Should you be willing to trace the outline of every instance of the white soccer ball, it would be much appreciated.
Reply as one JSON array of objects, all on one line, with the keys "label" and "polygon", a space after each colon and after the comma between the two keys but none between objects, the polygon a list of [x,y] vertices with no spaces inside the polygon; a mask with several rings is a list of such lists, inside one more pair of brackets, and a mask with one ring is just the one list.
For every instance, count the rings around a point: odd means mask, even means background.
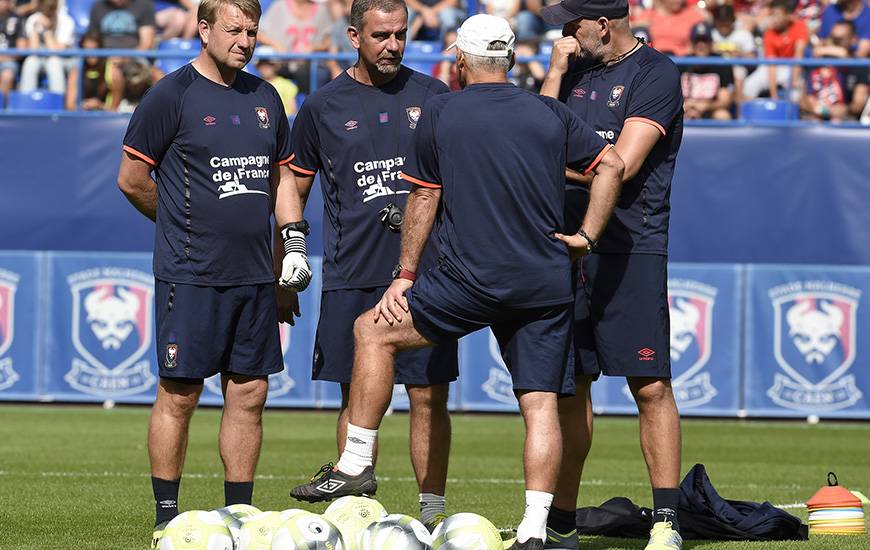
[{"label": "white soccer ball", "polygon": [[238,537],[234,539],[235,546],[235,550],[270,550],[273,538],[279,527],[289,518],[281,512],[271,511],[266,511],[255,515],[246,517],[241,520],[241,526]]},{"label": "white soccer ball", "polygon": [[447,518],[439,524],[433,533],[433,550],[502,550],[504,546],[498,529],[486,518],[473,513],[458,513]]},{"label": "white soccer ball", "polygon": [[252,516],[261,513],[259,509],[251,505],[243,504],[236,504],[227,506],[215,510],[222,518],[229,529],[235,545],[238,540],[239,532],[244,518]]},{"label": "white soccer ball", "polygon": [[278,528],[272,540],[271,550],[345,550],[344,540],[341,533],[337,527],[324,517],[310,512],[295,513]]},{"label": "white soccer ball", "polygon": [[359,550],[431,550],[433,540],[431,535],[421,522],[410,516],[399,514],[393,514],[371,524],[360,534],[357,542]]},{"label": "white soccer ball", "polygon": [[338,499],[331,504],[322,515],[328,519],[339,529],[342,534],[345,544],[345,550],[357,550],[357,539],[360,533],[372,523],[388,516],[387,511],[378,501],[368,498],[357,496],[346,496]]},{"label": "white soccer ball", "polygon": [[219,514],[215,512],[201,511],[189,511],[176,516],[166,527],[159,543],[159,550],[233,550],[233,541],[229,530]]}]

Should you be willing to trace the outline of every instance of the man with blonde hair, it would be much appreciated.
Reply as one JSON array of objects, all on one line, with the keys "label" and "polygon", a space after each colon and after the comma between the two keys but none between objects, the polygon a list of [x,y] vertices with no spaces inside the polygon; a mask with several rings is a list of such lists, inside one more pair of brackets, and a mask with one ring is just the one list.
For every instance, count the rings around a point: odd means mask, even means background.
[{"label": "man with blonde hair", "polygon": [[[289,321],[295,295],[275,288],[276,270],[281,286],[293,291],[303,291],[312,277],[304,243],[307,231],[294,178],[287,164],[290,157],[290,127],[279,95],[270,84],[241,70],[250,60],[256,43],[260,10],[257,0],[203,0],[198,10],[198,31],[203,46],[197,59],[162,79],[147,93],[133,115],[125,137],[118,184],[137,210],[156,222],[154,263],[160,384],[151,417],[148,440],[156,514],[152,548],[156,548],[167,522],[178,514],[178,495],[187,444],[189,423],[202,391],[204,379],[220,372],[224,403],[219,436],[220,456],[225,466],[225,504],[251,503],[254,475],[262,441],[262,414],[268,391],[268,375],[283,370],[278,331],[278,320]],[[273,211],[286,253],[279,269],[273,269],[271,218]]]}]

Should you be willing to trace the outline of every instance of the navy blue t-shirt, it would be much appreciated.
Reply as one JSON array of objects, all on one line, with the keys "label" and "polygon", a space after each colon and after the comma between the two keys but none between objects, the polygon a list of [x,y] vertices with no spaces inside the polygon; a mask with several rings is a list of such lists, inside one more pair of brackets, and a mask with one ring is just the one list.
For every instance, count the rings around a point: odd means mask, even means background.
[{"label": "navy blue t-shirt", "polygon": [[287,162],[290,156],[289,125],[279,96],[270,84],[241,70],[230,88],[203,77],[189,64],[159,80],[146,94],[132,116],[124,140],[124,149],[154,167],[158,191],[154,268],[155,276],[163,281],[211,286],[260,284],[274,281],[270,221],[273,208],[270,181],[273,165]]},{"label": "navy blue t-shirt", "polygon": [[[603,253],[640,253],[667,254],[671,183],[683,132],[683,98],[678,68],[668,57],[649,47],[643,46],[638,51],[612,66],[597,65],[589,70],[579,67],[563,79],[561,96],[569,108],[611,143],[615,144],[626,121],[637,120],[653,125],[662,135],[645,160],[636,176],[623,184],[619,200],[595,251]],[[580,192],[587,199],[570,201],[566,216],[571,227],[579,226],[589,193]]]},{"label": "navy blue t-shirt", "polygon": [[[324,235],[323,290],[371,288],[391,284],[392,271],[398,260],[401,234],[390,231],[379,220],[378,212],[391,202],[404,209],[411,185],[398,177],[405,163],[406,149],[416,131],[425,101],[434,95],[449,91],[442,82],[402,66],[396,77],[386,85],[378,88],[360,83],[345,72],[306,99],[293,124],[291,168],[301,174],[312,175],[319,171],[324,205]],[[417,269],[421,271],[434,261],[433,246],[427,246],[427,261]]]},{"label": "navy blue t-shirt", "polygon": [[565,303],[572,300],[569,257],[566,246],[552,234],[564,229],[565,165],[588,173],[611,147],[559,101],[520,89],[511,84],[472,84],[462,91],[438,96],[427,101],[415,136],[414,149],[403,169],[403,177],[417,185],[442,188],[443,211],[438,235],[442,264],[478,291],[509,307],[526,308]]}]

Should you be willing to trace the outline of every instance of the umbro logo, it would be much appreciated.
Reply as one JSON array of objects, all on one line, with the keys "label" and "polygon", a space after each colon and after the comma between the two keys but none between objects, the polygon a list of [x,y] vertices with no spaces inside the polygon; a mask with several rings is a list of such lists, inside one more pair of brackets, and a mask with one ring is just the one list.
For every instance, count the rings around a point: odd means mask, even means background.
[{"label": "umbro logo", "polygon": [[339,489],[347,483],[345,481],[337,480],[327,480],[327,481],[315,487],[320,491],[326,493],[333,493]]},{"label": "umbro logo", "polygon": [[638,354],[638,360],[643,361],[651,361],[655,360],[655,354],[656,354],[655,350],[646,347],[641,349],[637,352]]},{"label": "umbro logo", "polygon": [[364,441],[358,438],[351,436],[352,437],[348,437],[348,441],[352,442],[353,443],[361,445],[366,443]]},{"label": "umbro logo", "polygon": [[203,121],[206,126],[212,126],[216,124],[216,120],[217,120],[214,116],[210,115],[207,115],[207,116],[203,118]]},{"label": "umbro logo", "polygon": [[176,500],[161,500],[163,501],[159,501],[161,508],[172,508],[178,505]]},{"label": "umbro logo", "polygon": [[346,122],[344,126],[345,126],[346,130],[349,131],[357,129],[358,125],[358,121],[351,119]]}]

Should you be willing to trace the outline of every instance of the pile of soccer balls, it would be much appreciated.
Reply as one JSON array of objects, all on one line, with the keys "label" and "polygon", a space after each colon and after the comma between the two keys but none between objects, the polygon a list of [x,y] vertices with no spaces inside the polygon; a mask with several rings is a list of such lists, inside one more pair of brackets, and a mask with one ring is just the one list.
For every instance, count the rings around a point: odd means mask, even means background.
[{"label": "pile of soccer balls", "polygon": [[409,516],[398,514],[389,515],[380,503],[369,498],[349,496],[338,499],[321,515],[298,509],[291,509],[280,512],[270,511],[263,512],[250,505],[235,505],[212,511],[191,511],[180,514],[167,525],[159,544],[159,550],[500,550],[504,548],[499,532],[487,519],[475,514],[465,513],[456,514],[446,519],[430,534],[421,522]]}]

